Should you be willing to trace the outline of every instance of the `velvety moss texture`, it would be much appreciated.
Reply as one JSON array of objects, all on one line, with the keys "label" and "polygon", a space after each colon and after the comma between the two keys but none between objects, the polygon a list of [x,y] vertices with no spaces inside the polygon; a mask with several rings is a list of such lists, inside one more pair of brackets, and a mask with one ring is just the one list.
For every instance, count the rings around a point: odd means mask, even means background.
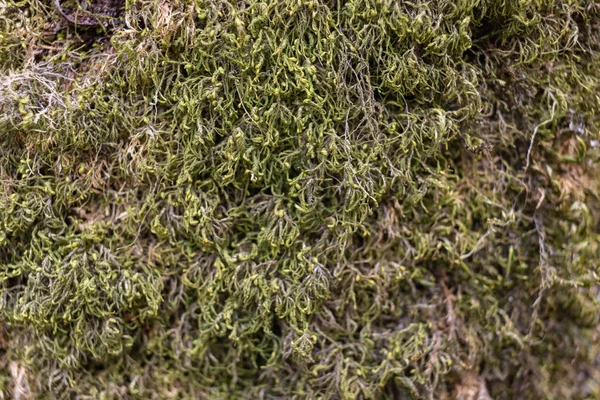
[{"label": "velvety moss texture", "polygon": [[0,399],[599,399],[600,390],[600,3],[590,0],[111,0],[111,19],[100,13],[92,24],[78,24],[67,11],[84,13],[89,4],[50,0],[0,0]]}]

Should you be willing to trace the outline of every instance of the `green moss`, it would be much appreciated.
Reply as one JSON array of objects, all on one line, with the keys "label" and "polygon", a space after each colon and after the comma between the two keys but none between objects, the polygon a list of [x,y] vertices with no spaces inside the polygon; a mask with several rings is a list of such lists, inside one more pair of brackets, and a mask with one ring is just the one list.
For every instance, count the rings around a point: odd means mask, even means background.
[{"label": "green moss", "polygon": [[74,27],[50,1],[27,0],[0,4],[0,362],[0,396],[40,398],[306,398],[341,399],[464,398],[473,382],[494,398],[592,399],[599,396],[600,138],[600,74],[600,8],[589,0],[333,1],[127,1],[117,25]]}]

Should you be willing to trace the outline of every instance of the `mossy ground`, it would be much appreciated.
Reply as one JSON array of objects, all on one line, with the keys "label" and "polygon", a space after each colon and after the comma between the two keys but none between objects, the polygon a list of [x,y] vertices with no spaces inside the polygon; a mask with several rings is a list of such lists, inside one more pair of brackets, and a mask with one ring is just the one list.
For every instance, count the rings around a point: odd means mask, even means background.
[{"label": "mossy ground", "polygon": [[239,1],[127,0],[117,22],[75,27],[50,0],[1,0],[0,11],[0,398],[205,399],[411,399],[596,399],[600,397],[600,308],[599,303],[600,229],[600,4],[590,0],[291,0]]}]

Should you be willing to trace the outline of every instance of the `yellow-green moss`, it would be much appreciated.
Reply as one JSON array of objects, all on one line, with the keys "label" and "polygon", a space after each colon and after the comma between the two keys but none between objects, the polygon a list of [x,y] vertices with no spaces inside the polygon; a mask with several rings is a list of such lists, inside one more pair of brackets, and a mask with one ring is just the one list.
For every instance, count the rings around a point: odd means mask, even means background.
[{"label": "yellow-green moss", "polygon": [[65,19],[51,0],[0,2],[0,372],[0,396],[39,398],[363,399],[460,398],[471,380],[495,399],[590,399],[599,397],[600,151],[600,5],[590,0],[517,0],[191,1],[127,0],[117,23],[77,27]]}]

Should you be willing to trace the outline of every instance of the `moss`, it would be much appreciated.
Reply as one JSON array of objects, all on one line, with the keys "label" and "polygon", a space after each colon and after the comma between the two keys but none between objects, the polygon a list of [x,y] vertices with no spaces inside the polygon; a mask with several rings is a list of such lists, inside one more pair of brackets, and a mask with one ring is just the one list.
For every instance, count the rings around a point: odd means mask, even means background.
[{"label": "moss", "polygon": [[96,1],[111,24],[76,25],[50,0],[9,1],[0,5],[0,351],[0,395],[9,398],[313,398],[334,399],[409,398],[598,398],[600,223],[600,98],[600,8],[589,0],[333,1]]}]

